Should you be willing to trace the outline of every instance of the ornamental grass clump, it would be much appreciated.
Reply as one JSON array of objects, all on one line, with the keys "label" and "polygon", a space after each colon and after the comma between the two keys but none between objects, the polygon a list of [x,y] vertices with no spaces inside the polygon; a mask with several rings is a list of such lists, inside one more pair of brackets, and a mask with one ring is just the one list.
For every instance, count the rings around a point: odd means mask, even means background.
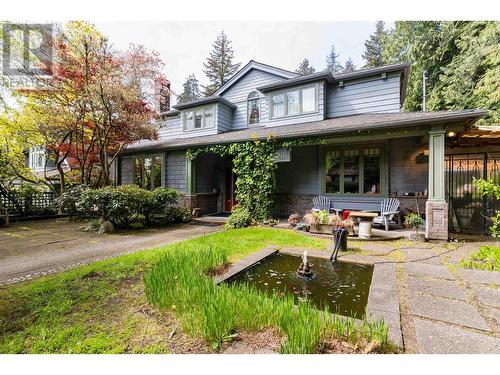
[{"label": "ornamental grass clump", "polygon": [[220,350],[224,342],[232,340],[241,331],[257,332],[269,328],[274,328],[286,338],[280,349],[281,353],[314,353],[320,350],[321,341],[328,337],[337,337],[342,340],[363,338],[363,342],[370,342],[376,339],[382,350],[392,350],[387,338],[387,331],[373,328],[370,323],[363,329],[351,319],[341,319],[327,311],[315,310],[308,301],[301,302],[296,306],[292,295],[284,293],[269,295],[247,284],[216,284],[210,275],[214,269],[220,269],[228,260],[228,251],[221,247],[210,245],[179,244],[161,255],[158,260],[144,276],[145,291],[148,301],[161,308],[167,309],[175,313],[186,333],[206,340],[216,350]]}]

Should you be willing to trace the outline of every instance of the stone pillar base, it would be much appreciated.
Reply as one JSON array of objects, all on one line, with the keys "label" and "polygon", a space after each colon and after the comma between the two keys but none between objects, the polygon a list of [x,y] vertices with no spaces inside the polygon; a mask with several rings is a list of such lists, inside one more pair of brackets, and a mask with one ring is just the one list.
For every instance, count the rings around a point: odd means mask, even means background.
[{"label": "stone pillar base", "polygon": [[193,195],[182,195],[178,200],[178,202],[179,206],[187,208],[191,210],[196,207],[197,207],[198,202],[197,201],[197,195],[195,194]]},{"label": "stone pillar base", "polygon": [[425,238],[429,239],[448,240],[448,205],[444,200],[443,202],[437,201],[426,201],[426,219]]}]

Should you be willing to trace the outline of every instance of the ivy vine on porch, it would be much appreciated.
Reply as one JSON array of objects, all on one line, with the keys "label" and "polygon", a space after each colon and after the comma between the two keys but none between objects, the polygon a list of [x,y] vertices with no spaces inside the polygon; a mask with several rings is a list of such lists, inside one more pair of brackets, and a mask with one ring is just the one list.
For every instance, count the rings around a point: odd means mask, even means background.
[{"label": "ivy vine on porch", "polygon": [[281,148],[289,148],[293,146],[312,144],[326,144],[326,138],[310,138],[305,137],[288,140],[279,140],[270,134],[264,141],[256,138],[249,141],[225,144],[221,144],[188,149],[185,156],[192,161],[202,154],[213,153],[222,156],[230,156],[233,161],[233,172],[237,175],[236,186],[236,199],[239,206],[247,210],[252,218],[257,221],[262,221],[268,218],[270,209],[273,203],[277,185],[276,174],[278,166],[276,162],[276,153]]}]

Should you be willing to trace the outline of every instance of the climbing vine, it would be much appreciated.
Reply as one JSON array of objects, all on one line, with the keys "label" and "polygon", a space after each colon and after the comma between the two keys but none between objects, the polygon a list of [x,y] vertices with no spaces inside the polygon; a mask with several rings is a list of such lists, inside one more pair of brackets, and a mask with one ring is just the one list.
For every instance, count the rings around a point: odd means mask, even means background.
[{"label": "climbing vine", "polygon": [[300,138],[292,140],[278,140],[271,135],[264,140],[260,140],[256,138],[249,141],[220,145],[206,146],[187,150],[186,155],[189,159],[193,160],[200,155],[207,153],[213,153],[223,156],[228,156],[232,157],[233,165],[233,170],[237,177],[236,182],[236,199],[238,205],[247,209],[253,219],[261,221],[267,218],[269,214],[269,210],[273,202],[274,195],[276,191],[276,173],[278,166],[275,159],[278,148],[289,148],[293,146],[309,144],[321,144],[325,143],[325,139],[321,138]]}]

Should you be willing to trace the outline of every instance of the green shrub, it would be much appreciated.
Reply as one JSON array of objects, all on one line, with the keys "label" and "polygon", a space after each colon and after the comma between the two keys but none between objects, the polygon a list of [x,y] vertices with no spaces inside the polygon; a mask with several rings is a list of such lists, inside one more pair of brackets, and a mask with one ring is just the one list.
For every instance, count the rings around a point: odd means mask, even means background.
[{"label": "green shrub", "polygon": [[167,208],[177,200],[177,193],[172,189],[160,188],[150,191],[140,188],[134,185],[122,185],[117,187],[106,187],[98,189],[88,190],[83,191],[77,205],[87,216],[100,218],[111,221],[116,227],[129,227],[134,220],[139,220],[140,217],[144,217],[148,225],[150,223],[152,215],[166,212]]},{"label": "green shrub", "polygon": [[[496,199],[500,199],[500,184],[496,184],[493,180],[489,180],[477,179],[475,177],[473,182],[477,187],[479,191],[483,196],[488,197],[492,197]],[[500,212],[496,212],[494,216],[491,218],[492,224],[489,229],[490,229],[493,238],[500,238]]]},{"label": "green shrub", "polygon": [[55,199],[55,204],[58,206],[61,213],[65,213],[74,216],[82,215],[85,213],[79,208],[79,203],[83,192],[90,188],[86,185],[82,184],[83,185],[77,185],[67,188],[60,196]]},{"label": "green shrub", "polygon": [[225,226],[227,230],[228,229],[247,227],[251,225],[253,221],[250,212],[245,208],[237,205],[233,207],[231,214],[228,219]]},{"label": "green shrub", "polygon": [[191,221],[192,217],[192,215],[191,210],[185,207],[173,206],[167,208],[166,213],[166,217],[169,223],[170,222],[179,223],[183,223]]},{"label": "green shrub", "polygon": [[479,269],[491,271],[500,271],[500,247],[494,246],[482,246],[478,252],[473,254],[467,259],[462,259],[461,262],[462,267],[466,268]]}]

